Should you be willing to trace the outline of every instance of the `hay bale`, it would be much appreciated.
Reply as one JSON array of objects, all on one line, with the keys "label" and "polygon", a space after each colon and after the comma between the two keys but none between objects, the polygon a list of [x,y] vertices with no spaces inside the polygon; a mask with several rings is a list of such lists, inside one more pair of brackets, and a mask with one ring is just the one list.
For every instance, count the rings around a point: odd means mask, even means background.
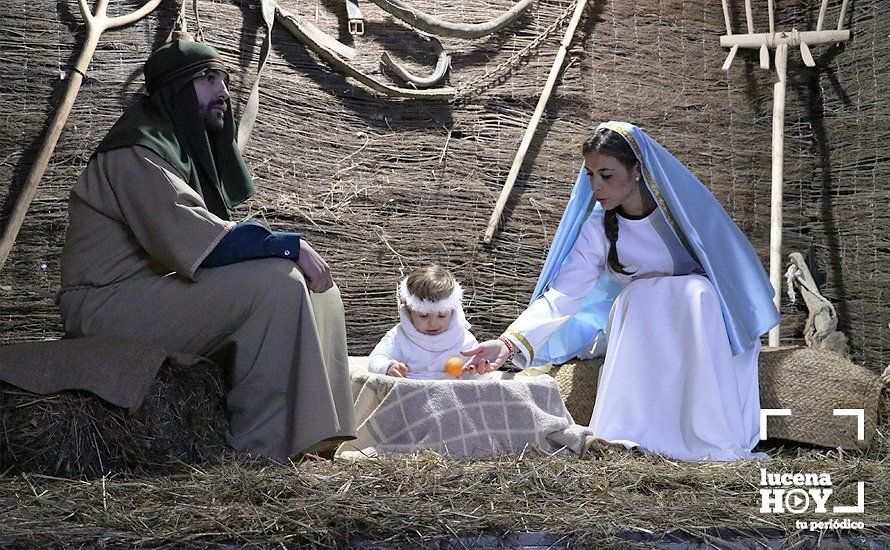
[{"label": "hay bale", "polygon": [[[793,415],[785,417],[769,417],[768,426],[769,439],[782,439],[828,447],[854,449],[867,447],[875,435],[882,384],[880,379],[866,369],[831,351],[787,346],[776,348],[764,348],[759,356],[761,408],[790,408]],[[857,440],[857,419],[851,416],[833,416],[834,409],[862,409],[864,413],[864,439]]]},{"label": "hay bale", "polygon": [[85,391],[66,391],[46,396],[34,394],[0,382],[0,430],[4,434],[0,450],[0,472],[9,469],[72,477],[95,477],[114,471],[157,473],[171,470],[179,463],[205,463],[224,452],[226,448],[223,436],[226,425],[223,373],[217,365],[204,361],[187,366],[170,358],[161,368],[142,405],[133,411],[114,406]]},{"label": "hay bale", "polygon": [[594,406],[600,369],[604,361],[603,357],[591,360],[577,360],[553,367],[550,373],[556,380],[560,393],[564,400],[569,411],[576,423],[586,425],[590,422]]}]

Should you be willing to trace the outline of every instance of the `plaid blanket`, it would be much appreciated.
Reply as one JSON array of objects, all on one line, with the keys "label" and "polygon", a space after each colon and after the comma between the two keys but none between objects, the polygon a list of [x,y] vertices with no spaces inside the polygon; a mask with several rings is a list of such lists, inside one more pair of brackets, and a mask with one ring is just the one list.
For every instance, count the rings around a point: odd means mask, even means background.
[{"label": "plaid blanket", "polygon": [[531,445],[549,452],[581,454],[586,437],[592,434],[589,428],[575,424],[561,397],[554,379],[548,376],[530,377],[517,377],[507,374],[474,380],[409,380],[374,374],[366,370],[366,358],[349,358],[357,426],[357,439],[346,443],[340,449],[340,455],[346,457],[372,456],[378,453],[402,453],[430,450],[460,458],[477,458],[521,452]]}]

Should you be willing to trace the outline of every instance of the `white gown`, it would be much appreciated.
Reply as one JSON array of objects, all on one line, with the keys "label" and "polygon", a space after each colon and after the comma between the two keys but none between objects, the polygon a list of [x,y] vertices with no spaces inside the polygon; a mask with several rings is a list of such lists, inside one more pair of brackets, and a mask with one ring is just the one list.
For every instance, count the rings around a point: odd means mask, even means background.
[{"label": "white gown", "polygon": [[[696,273],[697,266],[657,210],[645,218],[636,220],[619,217],[618,254],[626,270],[641,274],[657,272],[675,275],[636,280],[628,276],[611,274],[624,287],[612,307],[609,320],[606,358],[600,374],[595,406],[590,425],[597,437],[683,460],[732,460],[763,455],[750,452],[759,440],[759,396],[757,362],[760,349],[759,339],[752,350],[733,357],[715,290],[706,277]],[[605,267],[608,245],[601,221],[592,219],[587,221],[554,282],[505,332],[523,354],[514,360],[522,368],[530,363],[537,348],[577,311]]]}]

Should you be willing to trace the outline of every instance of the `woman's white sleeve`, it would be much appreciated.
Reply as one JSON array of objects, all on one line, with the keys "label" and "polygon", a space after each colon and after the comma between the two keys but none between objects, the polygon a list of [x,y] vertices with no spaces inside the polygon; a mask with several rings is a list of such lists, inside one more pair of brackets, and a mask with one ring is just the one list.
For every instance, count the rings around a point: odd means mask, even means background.
[{"label": "woman's white sleeve", "polygon": [[607,250],[607,242],[600,221],[588,220],[582,228],[578,237],[555,277],[544,293],[529,306],[508,328],[503,335],[513,343],[519,351],[513,361],[517,366],[524,368],[532,362],[535,353],[559,327],[579,311],[584,299],[594,287],[604,267]]},{"label": "woman's white sleeve", "polygon": [[390,365],[394,362],[401,361],[400,352],[396,337],[398,326],[389,330],[374,348],[369,358],[368,371],[379,374],[386,374]]}]

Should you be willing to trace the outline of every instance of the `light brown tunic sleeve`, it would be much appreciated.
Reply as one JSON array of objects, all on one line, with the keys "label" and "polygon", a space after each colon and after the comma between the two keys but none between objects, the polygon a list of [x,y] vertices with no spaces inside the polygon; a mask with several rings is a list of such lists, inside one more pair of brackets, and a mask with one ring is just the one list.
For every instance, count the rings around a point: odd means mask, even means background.
[{"label": "light brown tunic sleeve", "polygon": [[149,149],[137,146],[117,149],[97,154],[88,165],[73,189],[69,206],[70,224],[66,249],[63,253],[63,285],[104,285],[123,279],[147,267],[156,272],[163,268],[193,280],[197,268],[234,224],[211,213],[199,195],[186,184],[182,176],[164,159]]}]

